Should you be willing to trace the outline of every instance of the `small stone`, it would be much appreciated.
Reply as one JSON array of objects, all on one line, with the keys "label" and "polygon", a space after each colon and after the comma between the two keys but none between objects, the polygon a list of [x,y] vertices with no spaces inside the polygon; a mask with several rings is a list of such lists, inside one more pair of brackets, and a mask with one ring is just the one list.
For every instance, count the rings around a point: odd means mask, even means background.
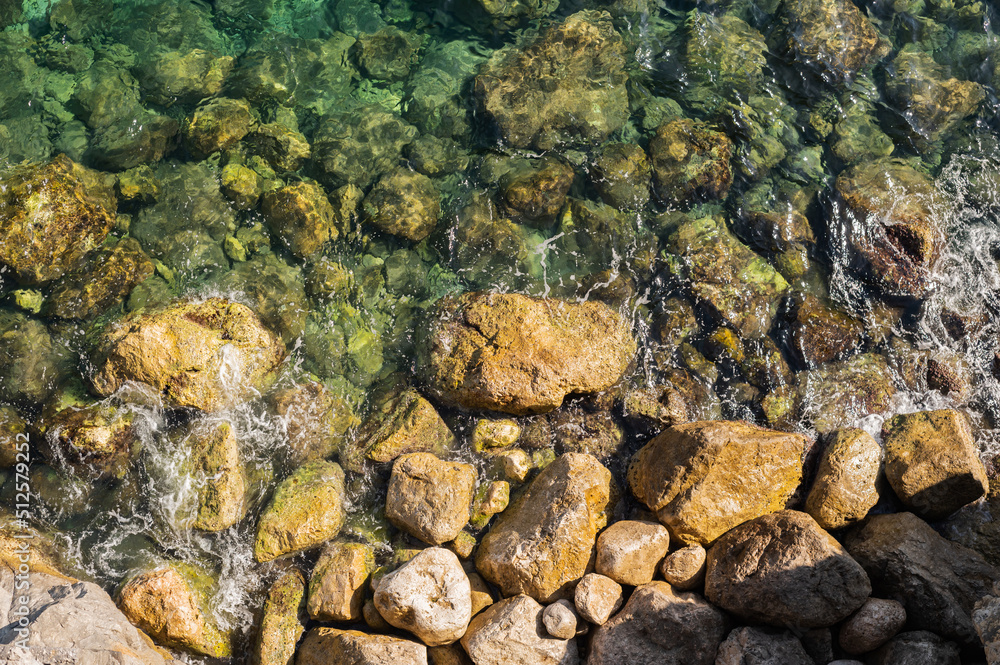
[{"label": "small stone", "polygon": [[254,653],[257,662],[261,665],[286,665],[294,659],[296,646],[304,630],[305,582],[301,573],[293,569],[284,573],[272,584],[265,601]]},{"label": "small stone", "polygon": [[826,445],[813,486],[806,500],[805,509],[824,529],[830,530],[844,527],[863,519],[879,499],[877,484],[882,465],[883,449],[867,432],[857,429],[842,429],[834,432]]},{"label": "small stone", "polygon": [[465,560],[469,559],[473,555],[477,542],[475,536],[465,531],[460,531],[453,540],[445,544],[446,547],[457,555],[460,559]]},{"label": "small stone", "polygon": [[705,577],[707,557],[707,551],[700,545],[695,544],[683,548],[667,555],[661,564],[660,569],[666,581],[679,590],[684,591],[691,591],[702,587]]},{"label": "small stone", "polygon": [[472,612],[473,617],[485,608],[494,603],[495,600],[486,581],[477,573],[471,571],[468,575],[472,592]]},{"label": "small stone", "polygon": [[501,448],[513,445],[521,435],[521,428],[517,421],[510,419],[491,420],[487,419],[478,419],[476,423],[472,437],[473,448],[479,452],[490,448]]},{"label": "small stone", "polygon": [[523,483],[526,479],[531,469],[531,459],[525,451],[518,449],[513,449],[500,452],[496,457],[500,464],[504,476],[508,481],[518,483]]},{"label": "small stone", "polygon": [[226,98],[216,98],[201,105],[196,109],[184,127],[185,141],[189,149],[199,158],[203,158],[215,152],[226,150],[236,144],[253,128],[255,121],[249,106],[246,101]]},{"label": "small stone", "polygon": [[595,573],[589,573],[583,577],[577,585],[574,596],[575,607],[580,616],[589,622],[598,625],[603,625],[621,606],[624,601],[623,590],[620,584],[605,576]]},{"label": "small stone", "polygon": [[580,662],[574,642],[547,636],[543,621],[544,608],[536,601],[524,595],[517,595],[494,604],[473,618],[461,640],[462,646],[477,665],[576,665]]},{"label": "small stone", "polygon": [[614,523],[602,532],[597,540],[596,572],[612,579],[620,584],[636,586],[652,581],[658,565],[669,549],[669,531],[659,523],[626,520]]},{"label": "small stone", "polygon": [[276,173],[285,173],[298,171],[306,160],[311,157],[311,148],[304,135],[280,123],[268,123],[260,125],[245,138],[250,152],[256,155],[260,155]]},{"label": "small stone", "polygon": [[440,216],[440,196],[433,182],[425,175],[403,169],[397,169],[381,178],[364,200],[363,208],[369,222],[384,232],[405,238],[413,242],[419,242],[427,237],[434,229]]},{"label": "small stone", "polygon": [[396,665],[428,665],[427,648],[423,645],[413,641],[385,635],[364,633],[360,631],[320,627],[309,630],[296,652],[295,665],[385,665],[389,663]]},{"label": "small stone", "polygon": [[248,167],[237,164],[227,164],[222,170],[220,178],[220,185],[223,193],[234,205],[238,210],[250,210],[256,206],[262,192],[262,181],[258,174]]},{"label": "small stone", "polygon": [[310,618],[319,621],[359,621],[362,617],[365,588],[375,567],[374,551],[371,546],[363,543],[333,542],[325,546],[310,578],[307,609]]},{"label": "small stone", "polygon": [[443,548],[433,547],[423,550],[400,568],[384,576],[379,582],[374,594],[375,606],[386,621],[398,628],[410,631],[431,647],[455,642],[465,634],[472,616],[471,585],[455,554]]},{"label": "small stone", "polygon": [[569,640],[576,636],[577,626],[577,618],[574,605],[567,600],[560,600],[547,606],[543,612],[543,622],[549,635],[561,639]]},{"label": "small stone", "polygon": [[877,649],[894,636],[906,624],[906,612],[902,604],[894,600],[869,598],[859,610],[842,624],[839,633],[839,644],[844,651],[852,655],[860,655]]},{"label": "small stone", "polygon": [[443,461],[430,453],[413,453],[398,457],[394,462],[386,499],[386,517],[399,528],[431,545],[439,545],[455,539],[469,520],[472,500],[477,476],[475,468],[468,464]]}]

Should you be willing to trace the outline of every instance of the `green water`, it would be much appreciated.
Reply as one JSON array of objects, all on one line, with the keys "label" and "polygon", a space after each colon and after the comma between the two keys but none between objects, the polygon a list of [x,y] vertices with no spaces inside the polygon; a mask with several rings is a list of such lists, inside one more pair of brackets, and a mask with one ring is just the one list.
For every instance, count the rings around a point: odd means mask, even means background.
[{"label": "green water", "polygon": [[[32,390],[33,373],[3,369],[0,394],[31,426],[50,403],[70,392],[83,405],[91,352],[106,326],[127,313],[185,297],[224,296],[251,306],[291,349],[277,385],[319,379],[362,422],[381,390],[412,380],[419,329],[429,307],[444,294],[482,288],[606,302],[629,315],[642,344],[627,386],[674,384],[683,388],[693,418],[734,418],[813,433],[825,425],[859,424],[877,433],[884,414],[943,406],[966,407],[976,422],[984,459],[993,459],[1000,387],[993,375],[997,336],[1000,185],[1000,52],[996,4],[942,0],[857,3],[857,15],[824,16],[836,3],[810,3],[818,12],[797,23],[777,0],[698,3],[642,1],[523,0],[492,16],[473,0],[130,2],[69,0],[47,3],[0,1],[0,167],[47,161],[58,154],[116,177],[117,219],[104,249],[132,238],[154,264],[151,276],[95,311],[47,310],[60,283],[20,284],[9,271],[0,272],[4,362],[49,370]],[[163,409],[155,400],[126,395],[108,399],[107,408],[131,414],[142,447],[121,479],[93,482],[36,450],[34,522],[54,537],[70,570],[114,589],[132,569],[163,558],[205,561],[220,577],[216,608],[220,621],[249,636],[271,569],[253,564],[251,547],[261,500],[289,470],[286,426],[257,399],[230,411],[253,481],[253,508],[240,525],[212,535],[170,523],[189,492],[173,438],[196,416]],[[849,232],[837,220],[836,180],[846,169],[889,158],[935,183],[939,193],[929,211],[938,248],[919,297],[895,293],[858,267]],[[539,116],[506,122],[486,104],[482,85],[514,56],[584,9],[622,41],[589,54],[581,72],[550,63],[558,77],[579,77],[594,103],[580,105],[576,89]],[[710,181],[678,194],[632,162],[655,152],[657,129],[682,116],[729,141],[731,182],[721,189]],[[336,210],[336,233],[305,247],[277,228],[266,193],[299,182],[316,182]],[[854,317],[861,329],[842,350],[815,363],[797,343],[792,293],[818,297],[837,316]],[[617,471],[644,439],[604,403],[595,399],[564,407],[565,421],[586,431]],[[378,222],[381,182],[395,171],[421,173],[430,188],[419,200],[440,205],[427,234],[403,231],[416,212]],[[223,98],[245,100],[251,129],[216,151],[188,127],[198,111]],[[356,535],[372,527],[384,553],[403,542],[377,515],[386,470],[348,479]],[[872,39],[857,63],[836,48],[810,54],[801,36],[826,20],[825,40],[847,21],[865,21]],[[875,380],[892,387],[875,408],[855,395],[866,352],[881,353]],[[696,274],[720,274],[734,316],[722,319],[699,299]],[[443,409],[445,420],[464,442],[477,415]],[[904,204],[908,191],[883,182],[887,210]],[[719,328],[735,329],[748,361],[736,359]],[[928,376],[929,361],[948,368],[952,389]],[[802,403],[791,415],[778,408],[792,386]],[[569,436],[554,439],[555,452],[581,447]],[[581,414],[608,413],[611,433]],[[267,136],[281,136],[298,147],[272,148]],[[530,94],[511,109],[532,111]]]}]

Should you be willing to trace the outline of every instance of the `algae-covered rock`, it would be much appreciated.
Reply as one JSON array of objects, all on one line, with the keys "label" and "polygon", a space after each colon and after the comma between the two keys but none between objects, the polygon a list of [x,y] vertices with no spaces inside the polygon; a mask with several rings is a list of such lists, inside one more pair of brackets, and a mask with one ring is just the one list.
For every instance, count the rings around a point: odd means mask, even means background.
[{"label": "algae-covered rock", "polygon": [[826,444],[813,485],[806,500],[805,509],[823,529],[838,529],[859,521],[864,518],[879,499],[878,482],[884,455],[882,448],[871,435],[862,430],[848,428],[833,432]]},{"label": "algae-covered rock", "polygon": [[375,569],[374,549],[368,544],[336,541],[325,546],[310,578],[307,609],[310,618],[321,621],[356,621],[361,619],[366,590],[371,574]]},{"label": "algae-covered rock", "polygon": [[688,281],[691,293],[697,303],[707,308],[714,317],[730,325],[744,338],[760,338],[769,330],[776,310],[779,296],[788,289],[788,283],[770,264],[736,239],[723,222],[712,217],[684,222],[668,239],[668,248],[680,258],[677,274]]},{"label": "algae-covered rock", "polygon": [[216,98],[199,106],[185,124],[184,131],[186,145],[196,157],[203,158],[215,152],[224,150],[234,145],[250,132],[255,123],[249,104],[244,100],[225,98]]},{"label": "algae-covered rock", "polygon": [[196,103],[204,99],[219,94],[229,73],[234,66],[234,59],[229,56],[217,56],[208,51],[196,48],[189,51],[169,51],[158,55],[141,69],[138,78],[147,99],[155,104],[167,107],[177,103],[183,104]]},{"label": "algae-covered rock", "polygon": [[480,288],[489,288],[496,285],[498,276],[511,280],[511,286],[523,286],[523,277],[537,278],[543,274],[539,254],[534,251],[535,243],[530,235],[527,227],[514,222],[495,206],[490,198],[479,192],[474,192],[469,203],[458,211],[454,232],[455,240],[452,255],[452,265],[456,271],[469,279],[470,283]]},{"label": "algae-covered rock", "polygon": [[543,619],[544,607],[528,596],[518,595],[493,604],[473,618],[466,633],[461,640],[462,646],[476,664],[483,665],[576,665],[580,662],[575,645],[572,641],[548,636]]},{"label": "algae-covered rock", "polygon": [[635,346],[627,321],[619,314],[601,303],[587,302],[579,304],[528,297],[523,295],[470,292],[456,298],[449,297],[440,301],[427,338],[427,350],[421,364],[422,373],[432,393],[444,402],[472,408],[485,408],[519,415],[549,411],[559,406],[566,394],[599,392],[615,384],[631,361]]},{"label": "algae-covered rock", "polygon": [[[307,302],[300,272],[296,267],[288,265],[274,253],[269,252],[236,265],[233,269],[223,273],[214,281],[214,286],[226,292],[238,292],[248,301],[263,323],[278,334],[287,347],[291,347],[304,330],[307,316]],[[247,234],[248,243],[257,242],[252,234]]]},{"label": "algae-covered rock", "polygon": [[989,483],[974,440],[970,423],[964,413],[949,409],[894,416],[883,425],[883,438],[885,449],[885,473],[890,485],[906,507],[927,520],[943,519],[963,506],[980,498],[987,492]]},{"label": "algae-covered rock", "polygon": [[650,142],[650,162],[654,180],[654,188],[661,201],[670,204],[680,204],[699,199],[720,199],[725,197],[732,183],[732,169],[730,163],[732,144],[726,135],[712,129],[706,124],[683,118],[677,118],[661,125]]},{"label": "algae-covered rock", "polygon": [[684,101],[698,111],[717,114],[727,102],[756,93],[762,86],[768,48],[763,36],[733,12],[718,16],[694,9],[688,14],[683,28],[686,39],[682,48],[683,71],[690,87],[685,92]]},{"label": "algae-covered rock", "polygon": [[36,430],[44,437],[38,446],[46,459],[56,468],[67,469],[84,478],[122,478],[128,470],[138,439],[133,423],[133,413],[106,403],[93,403],[78,395],[70,388],[55,396],[45,408],[35,424]]},{"label": "algae-covered rock", "polygon": [[933,142],[950,134],[963,119],[975,113],[985,96],[984,89],[978,83],[949,77],[948,70],[936,62],[931,53],[922,51],[914,44],[906,44],[888,67],[886,91],[898,104],[915,137],[919,140]]},{"label": "algae-covered rock", "polygon": [[52,337],[44,324],[21,313],[0,310],[0,399],[17,405],[34,406],[43,403],[57,388],[69,369],[67,352]]},{"label": "algae-covered rock", "polygon": [[278,122],[259,124],[245,139],[249,150],[254,154],[261,156],[273,170],[279,173],[298,171],[304,163],[312,154],[311,147],[303,134]]},{"label": "algae-covered rock", "polygon": [[176,515],[179,525],[212,532],[226,529],[237,523],[245,516],[248,506],[248,481],[238,439],[233,424],[227,421],[205,421],[194,423],[177,445],[187,450],[188,474],[194,490],[190,504],[180,506]]},{"label": "algae-covered rock", "polygon": [[428,236],[434,229],[440,215],[440,196],[432,181],[425,175],[404,169],[397,169],[383,176],[376,184],[363,202],[363,208],[366,214],[367,221],[387,233],[405,238],[413,242],[419,242]]},{"label": "algae-covered rock", "polygon": [[476,479],[476,469],[468,464],[444,461],[429,453],[413,453],[398,457],[394,463],[386,498],[386,517],[400,529],[432,545],[441,545],[454,539],[469,520]]},{"label": "algae-covered rock", "polygon": [[305,607],[305,581],[301,572],[291,568],[276,579],[268,591],[264,605],[254,651],[254,661],[260,665],[287,665],[294,660],[297,643],[304,631]]},{"label": "algae-covered rock", "polygon": [[336,223],[334,211],[322,187],[312,182],[301,181],[266,193],[263,197],[261,210],[271,228],[279,235],[294,254],[302,258],[307,258],[321,251],[325,242],[336,240],[340,233]]},{"label": "algae-covered rock", "polygon": [[413,141],[417,134],[416,128],[406,123],[396,115],[376,105],[360,107],[349,111],[331,113],[322,120],[316,132],[313,147],[313,158],[336,188],[349,183],[365,189],[377,178],[397,166],[404,147]]},{"label": "algae-covered rock", "polygon": [[127,581],[119,591],[117,601],[119,607],[132,623],[151,636],[161,645],[212,658],[229,658],[232,654],[232,636],[219,628],[211,611],[213,580],[207,572],[193,565],[173,561],[139,573]]},{"label": "algae-covered rock", "polygon": [[634,495],[656,514],[659,520],[670,529],[672,537],[686,543],[710,544],[728,530],[748,520],[786,507],[802,479],[802,463],[811,444],[805,436],[764,429],[744,422],[706,421],[673,426],[651,441],[633,456],[628,472],[628,481]]},{"label": "algae-covered rock", "polygon": [[903,162],[888,160],[880,162],[861,163],[844,171],[837,179],[835,187],[840,203],[836,210],[840,230],[835,230],[856,254],[852,268],[872,281],[879,290],[889,296],[922,297],[931,286],[930,271],[940,252],[943,239],[936,225],[934,211],[940,197],[932,180]]},{"label": "algae-covered rock", "polygon": [[358,63],[361,69],[368,77],[386,81],[406,80],[418,59],[418,53],[423,41],[419,35],[405,32],[394,26],[389,26],[371,34],[360,35],[356,45]]},{"label": "algae-covered rock", "polygon": [[406,147],[406,154],[412,167],[420,173],[432,177],[442,176],[465,170],[469,162],[469,153],[463,146],[452,139],[447,137],[440,138],[432,135],[423,135]]},{"label": "algae-covered rock", "polygon": [[476,29],[503,32],[511,29],[528,20],[544,18],[553,12],[559,4],[556,0],[518,0],[499,2],[495,0],[472,0],[455,6],[454,10],[461,19]]},{"label": "algae-covered rock", "polygon": [[28,425],[15,408],[6,404],[0,404],[0,468],[12,467],[18,460],[18,452],[26,452],[30,439],[28,431]]},{"label": "algae-covered rock", "polygon": [[866,353],[841,362],[832,362],[810,371],[804,372],[798,376],[798,394],[802,400],[803,416],[822,434],[844,426],[848,426],[866,415],[886,412],[890,408],[892,399],[896,392],[889,363],[882,354]]},{"label": "algae-covered rock", "polygon": [[549,157],[535,162],[524,160],[511,160],[510,169],[500,178],[499,185],[504,206],[514,215],[533,222],[547,222],[556,216],[562,208],[575,176],[573,168],[560,160]]},{"label": "algae-covered rock", "polygon": [[567,452],[542,470],[519,499],[503,513],[481,542],[476,558],[476,568],[484,578],[500,587],[505,595],[523,593],[547,603],[567,595],[574,584],[586,574],[595,550],[597,532],[606,525],[610,511],[617,498],[611,473],[592,456]]},{"label": "algae-covered rock", "polygon": [[876,61],[880,53],[879,36],[872,24],[857,6],[849,0],[807,0],[783,3],[781,16],[787,35],[787,47],[800,59],[817,68],[826,79],[835,82],[849,81],[862,69]]},{"label": "algae-covered rock", "polygon": [[807,366],[811,367],[840,358],[853,352],[860,346],[864,338],[865,326],[862,321],[838,308],[829,302],[807,293],[792,296],[788,305],[789,309],[791,344],[798,356],[802,358]]},{"label": "algae-covered rock", "polygon": [[268,398],[275,413],[280,420],[289,444],[293,463],[300,463],[332,457],[341,448],[348,430],[360,423],[349,404],[336,396],[321,383],[310,381],[277,391]]},{"label": "algae-covered rock", "polygon": [[645,152],[640,146],[630,143],[610,143],[601,148],[593,163],[590,179],[604,202],[620,210],[642,210],[650,198],[651,167]]},{"label": "algae-covered rock", "polygon": [[261,563],[296,552],[310,549],[336,536],[344,522],[344,474],[339,464],[320,460],[303,465],[278,485],[270,502],[260,518],[254,549],[255,559]]},{"label": "algae-covered rock", "polygon": [[93,358],[95,370],[89,381],[97,395],[107,396],[115,392],[127,381],[137,381],[154,387],[170,405],[212,411],[225,408],[245,398],[263,386],[284,356],[285,350],[280,338],[263,326],[253,312],[246,306],[219,298],[212,298],[201,302],[180,301],[154,312],[137,311],[108,327]]},{"label": "algae-covered rock", "polygon": [[807,514],[791,510],[784,510],[743,523],[722,536],[708,552],[706,580],[706,595],[714,604],[747,620],[788,627],[811,628],[832,626],[853,613],[867,600],[872,588],[866,572],[833,537],[827,533]]},{"label": "algae-covered rock", "polygon": [[370,634],[355,630],[342,630],[334,628],[320,627],[309,630],[296,653],[296,665],[384,665],[389,662],[398,665],[428,665],[427,647],[415,641],[378,634]]},{"label": "algae-covered rock", "polygon": [[586,11],[575,14],[548,30],[532,44],[521,50],[510,47],[498,50],[483,67],[474,84],[475,95],[485,116],[497,127],[503,139],[513,147],[547,149],[566,143],[599,143],[623,126],[628,116],[627,74],[625,70],[624,45],[607,12]]},{"label": "algae-covered rock", "polygon": [[154,265],[136,240],[127,237],[111,247],[98,252],[79,270],[65,276],[54,285],[43,307],[44,315],[65,318],[91,319],[124,300],[135,286],[154,273]]},{"label": "algae-covered rock", "polygon": [[59,277],[78,266],[85,255],[102,243],[114,225],[117,204],[112,181],[101,173],[77,164],[63,154],[47,163],[22,165],[6,171],[0,179],[0,263],[12,270],[17,280],[26,285],[43,284]]},{"label": "algae-covered rock", "polygon": [[456,438],[432,404],[413,389],[407,389],[392,395],[378,406],[362,425],[350,449],[342,452],[341,460],[349,471],[361,472],[365,460],[381,463],[391,462],[401,455],[418,452],[443,454],[453,447]]}]

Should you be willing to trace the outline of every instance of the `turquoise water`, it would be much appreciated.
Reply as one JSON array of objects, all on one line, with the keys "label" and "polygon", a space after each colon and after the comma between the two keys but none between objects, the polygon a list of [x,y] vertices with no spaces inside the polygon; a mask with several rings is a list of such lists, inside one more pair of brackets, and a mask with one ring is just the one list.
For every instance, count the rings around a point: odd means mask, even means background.
[{"label": "turquoise water", "polygon": [[[22,163],[44,163],[59,154],[113,176],[118,211],[104,250],[133,239],[152,264],[149,276],[94,310],[51,309],[67,279],[36,284],[0,272],[4,358],[52,368],[35,390],[24,373],[4,371],[0,394],[32,426],[57,399],[85,405],[90,356],[105,327],[127,313],[183,297],[224,296],[251,306],[291,349],[277,385],[318,379],[348,406],[355,425],[363,420],[382,389],[412,378],[418,332],[429,306],[446,293],[480,288],[606,302],[630,316],[642,344],[628,386],[676,384],[686,396],[692,417],[746,419],[764,425],[810,432],[853,423],[877,433],[886,414],[948,405],[969,409],[986,462],[995,456],[1000,386],[996,379],[1000,186],[999,52],[995,3],[926,0],[858,3],[854,14],[831,2],[802,3],[804,19],[774,0],[709,3],[522,0],[491,16],[478,2],[235,0],[131,3],[106,1],[0,4],[0,178]],[[287,425],[258,399],[223,414],[236,426],[245,463],[255,471],[250,515],[233,528],[209,535],[175,521],[191,491],[175,441],[193,415],[164,409],[155,399],[129,394],[106,399],[108,410],[130,414],[142,449],[121,479],[93,481],[55,456],[34,456],[35,523],[52,534],[71,570],[113,589],[134,568],[162,558],[204,561],[218,573],[218,620],[249,636],[271,570],[253,564],[251,548],[260,501],[289,470]],[[934,185],[934,194],[916,194],[898,178],[879,182],[884,217],[923,196],[934,248],[919,293],[903,293],[859,265],[856,247],[869,231],[844,226],[837,177],[887,158]],[[711,140],[728,143],[727,178],[708,169],[679,189],[636,163],[670,152],[680,134],[657,134],[678,117],[697,122]],[[316,182],[334,211],[336,233],[306,240],[281,230],[280,207],[267,194],[297,182]],[[389,549],[402,541],[378,521],[385,471],[349,479],[355,534],[367,534]],[[643,439],[615,413],[609,466],[619,469]],[[594,47],[551,37],[585,12],[588,23],[607,26]],[[864,352],[882,355],[874,371],[883,399],[866,402],[856,382]],[[499,108],[491,105],[490,81],[526,72],[528,83]],[[732,312],[720,315],[698,290],[706,272],[718,276]],[[456,435],[467,438],[476,414],[442,411]],[[716,219],[705,245],[678,230],[707,217]],[[815,345],[826,336],[847,339],[830,355],[815,355]],[[102,277],[83,261],[67,273],[85,283]],[[738,360],[719,329],[735,330],[747,358]],[[422,210],[394,208],[399,189],[413,193]],[[825,309],[795,319],[805,297],[816,297]],[[397,171],[426,176],[399,186],[386,178]],[[601,401],[566,407],[572,410],[611,411]],[[579,445],[566,436],[552,444],[558,453]],[[554,95],[545,106],[525,90]],[[244,100],[220,112],[219,99]],[[778,408],[796,394],[798,410]],[[191,122],[214,112],[215,125]],[[821,333],[804,337],[805,319]]]}]

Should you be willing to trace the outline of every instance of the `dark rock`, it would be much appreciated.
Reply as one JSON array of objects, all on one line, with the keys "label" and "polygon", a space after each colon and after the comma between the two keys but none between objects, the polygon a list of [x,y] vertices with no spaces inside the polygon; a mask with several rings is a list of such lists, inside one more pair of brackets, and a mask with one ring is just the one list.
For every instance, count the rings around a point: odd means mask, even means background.
[{"label": "dark rock", "polygon": [[726,135],[712,129],[707,124],[678,117],[660,126],[650,141],[649,151],[655,191],[660,200],[667,204],[682,204],[701,199],[724,199],[732,183],[732,171],[730,163],[732,144]]}]

